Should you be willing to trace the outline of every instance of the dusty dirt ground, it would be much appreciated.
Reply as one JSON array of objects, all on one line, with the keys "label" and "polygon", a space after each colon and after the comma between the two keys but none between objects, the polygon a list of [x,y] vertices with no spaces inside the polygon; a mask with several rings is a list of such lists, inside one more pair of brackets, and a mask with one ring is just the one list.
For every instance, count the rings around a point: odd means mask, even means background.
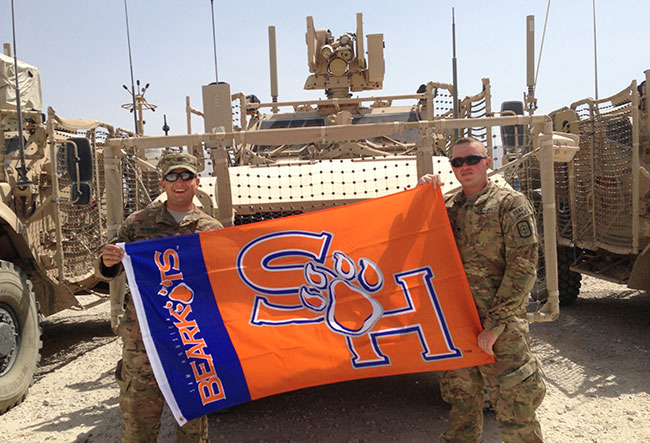
[{"label": "dusty dirt ground", "polygon": [[[559,320],[553,323],[532,325],[531,332],[535,351],[544,363],[548,392],[539,412],[546,442],[649,442],[650,436],[650,294],[628,290],[624,287],[586,278],[576,306],[563,309]],[[259,400],[237,407],[229,414],[209,416],[211,441],[246,442],[433,442],[446,427],[447,406],[440,398],[436,373],[424,373],[350,382],[308,389]],[[25,402],[0,417],[0,442],[119,442],[120,425],[117,387],[113,378],[113,370],[120,353],[120,341],[112,334],[108,319],[108,303],[83,311],[67,311],[46,319],[43,325],[44,341],[42,365]],[[484,442],[500,442],[493,414],[485,412]],[[166,410],[159,442],[175,441],[173,418]]]}]

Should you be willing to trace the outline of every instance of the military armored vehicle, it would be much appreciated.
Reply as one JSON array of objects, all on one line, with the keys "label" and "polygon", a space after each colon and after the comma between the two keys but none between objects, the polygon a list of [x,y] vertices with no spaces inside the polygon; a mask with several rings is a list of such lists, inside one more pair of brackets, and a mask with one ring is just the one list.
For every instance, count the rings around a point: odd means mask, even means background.
[{"label": "military armored vehicle", "polygon": [[588,98],[552,112],[554,128],[580,137],[580,148],[571,162],[555,170],[558,210],[558,249],[560,280],[560,300],[565,304],[572,304],[578,297],[582,274],[626,285],[631,289],[650,290],[650,172],[650,104],[646,99],[650,71],[646,71],[646,80],[639,85],[634,81],[614,96],[596,100]]},{"label": "military armored vehicle", "polygon": [[16,98],[16,73],[10,47],[5,45],[4,54],[0,54],[0,414],[23,400],[31,383],[40,358],[41,340],[40,319],[67,308],[80,306],[75,294],[84,293],[99,284],[93,274],[96,251],[106,240],[108,226],[104,190],[107,184],[104,179],[104,168],[121,169],[120,182],[109,185],[119,192],[124,189],[125,206],[119,209],[121,216],[147,204],[158,194],[148,196],[149,189],[158,190],[158,184],[147,186],[147,174],[140,173],[134,155],[126,152],[111,164],[103,164],[103,144],[106,139],[134,134],[95,120],[72,120],[61,117],[51,108],[47,110],[47,118],[43,113],[39,70],[35,67],[22,62],[17,63],[20,103]]},{"label": "military armored vehicle", "polygon": [[[353,97],[353,92],[380,89],[384,78],[383,34],[364,36],[362,15],[357,13],[357,30],[336,37],[328,30],[315,28],[312,17],[307,18],[306,37],[309,74],[304,88],[325,90],[325,98],[311,101],[277,101],[274,27],[269,28],[271,71],[271,101],[264,103],[252,94],[231,93],[229,84],[222,82],[202,86],[203,110],[196,110],[187,102],[188,135],[110,139],[105,145],[113,151],[145,151],[156,158],[166,149],[188,150],[199,158],[204,167],[198,201],[207,213],[214,214],[226,227],[343,205],[400,191],[415,186],[419,175],[436,172],[443,177],[443,192],[457,186],[448,160],[449,146],[455,137],[468,135],[482,140],[493,157],[497,154],[492,135],[493,127],[531,127],[531,149],[517,154],[491,176],[497,181],[506,179],[521,189],[523,163],[533,160],[537,163],[537,183],[526,192],[539,203],[541,229],[555,233],[555,204],[552,161],[562,161],[567,150],[575,149],[576,138],[553,134],[551,120],[546,116],[520,116],[510,110],[492,111],[489,79],[484,79],[477,95],[455,100],[452,84],[433,82],[413,87],[414,93],[396,96]],[[543,281],[549,302],[530,316],[531,320],[553,320],[558,314],[556,273],[548,272]],[[553,237],[543,244],[545,269],[555,269],[555,243]],[[203,117],[203,134],[191,133],[192,114]],[[107,201],[108,207],[119,208],[122,203],[117,195]],[[454,118],[454,103],[458,118]]]},{"label": "military armored vehicle", "polygon": [[[650,71],[645,71],[646,79],[638,86],[636,80],[613,96],[596,100],[589,97],[549,113],[555,131],[560,131],[578,144],[578,148],[571,148],[561,161],[555,163],[554,173],[557,215],[557,226],[559,298],[562,305],[571,305],[578,299],[583,274],[625,285],[633,289],[650,290],[650,277],[647,271],[650,264],[650,175],[648,171],[650,159],[650,110],[646,95]],[[506,159],[528,158],[517,169],[511,170],[506,179],[528,194],[536,205],[540,207],[539,193],[540,173],[536,158],[527,156],[535,142],[524,125],[501,130]],[[501,107],[521,116],[527,108],[532,115],[535,104],[518,102],[506,102]],[[536,299],[545,299],[544,268],[539,268],[540,286],[535,292]]]}]

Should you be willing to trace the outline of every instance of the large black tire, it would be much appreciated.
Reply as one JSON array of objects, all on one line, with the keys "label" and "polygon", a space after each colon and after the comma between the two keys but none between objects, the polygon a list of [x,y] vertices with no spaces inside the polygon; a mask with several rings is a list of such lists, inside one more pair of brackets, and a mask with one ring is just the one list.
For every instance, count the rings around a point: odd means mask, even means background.
[{"label": "large black tire", "polygon": [[0,415],[24,400],[29,388],[33,382],[35,372],[40,360],[41,338],[40,317],[31,282],[10,262],[0,260]]},{"label": "large black tire", "polygon": [[559,301],[561,306],[568,306],[575,303],[579,294],[581,286],[581,274],[571,271],[569,268],[574,259],[574,251],[572,248],[562,247],[558,247],[558,279]]}]

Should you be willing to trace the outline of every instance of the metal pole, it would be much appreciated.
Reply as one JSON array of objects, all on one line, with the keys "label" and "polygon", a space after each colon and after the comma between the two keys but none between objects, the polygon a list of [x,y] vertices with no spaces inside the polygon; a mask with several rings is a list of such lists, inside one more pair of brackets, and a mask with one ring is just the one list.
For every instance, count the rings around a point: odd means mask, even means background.
[{"label": "metal pole", "polygon": [[233,226],[233,218],[232,199],[230,177],[228,167],[228,154],[225,142],[218,142],[216,148],[212,149],[210,154],[213,162],[213,176],[217,176],[217,193],[218,213],[213,215],[222,223],[224,227],[228,227]]},{"label": "metal pole", "polygon": [[633,134],[632,165],[632,250],[635,255],[639,252],[639,236],[640,222],[639,218],[640,214],[639,202],[640,198],[639,186],[640,174],[639,135],[640,120],[639,115],[639,95],[636,80],[632,82],[632,112]]},{"label": "metal pole", "polygon": [[[422,128],[418,130],[418,139],[416,143],[416,167],[418,178],[425,174],[433,174],[433,135],[430,128]],[[434,86],[430,81],[426,87],[426,118],[429,122],[433,120],[433,96]]]},{"label": "metal pole", "polygon": [[645,81],[644,90],[642,90],[643,98],[645,101],[645,108],[644,110],[647,114],[648,123],[650,126],[650,101],[648,95],[650,95],[650,69],[645,71],[644,70],[645,77]]},{"label": "metal pole", "polygon": [[[108,146],[104,148],[104,168],[106,203],[106,224],[107,238],[111,238],[118,228],[122,221],[123,216],[122,176],[120,167],[121,161],[121,151],[119,147],[113,146]],[[119,319],[123,313],[123,304],[126,285],[124,274],[123,274],[109,283],[110,315],[111,326],[114,332],[117,332],[117,327],[119,323]]]},{"label": "metal pole", "polygon": [[191,111],[190,100],[190,96],[186,96],[186,107],[187,127],[187,134],[191,134],[191,129],[192,131],[191,124]]},{"label": "metal pole", "polygon": [[[452,60],[453,88],[453,115],[455,119],[459,118],[458,90],[457,69],[456,47],[455,32],[455,20],[454,9],[452,6],[452,53],[453,51]],[[457,139],[459,138],[459,130],[454,128],[454,138]]]},{"label": "metal pole", "polygon": [[50,166],[52,193],[53,216],[55,228],[56,242],[55,262],[57,263],[58,275],[58,283],[63,284],[65,280],[64,266],[63,235],[61,226],[58,175],[56,158],[56,142],[54,130],[55,112],[50,106],[48,109],[47,128],[49,144],[50,160]]},{"label": "metal pole", "polygon": [[546,276],[546,284],[548,292],[548,301],[539,311],[528,314],[529,321],[553,321],[559,314],[559,300],[556,239],[557,228],[555,194],[555,186],[553,158],[552,123],[550,119],[544,122],[541,140],[540,160],[542,192],[543,228],[544,236],[543,242]]},{"label": "metal pole", "polygon": [[[486,117],[492,117],[491,104],[491,87],[490,83],[489,78],[482,78],[483,90],[485,95],[485,99]],[[493,153],[494,155],[492,136],[492,127],[486,125],[486,146],[489,156],[494,160]]]},{"label": "metal pole", "polygon": [[204,143],[216,145],[224,140],[240,144],[289,144],[310,143],[316,140],[326,140],[330,142],[350,140],[350,131],[354,129],[357,133],[356,138],[370,138],[402,133],[409,128],[419,130],[430,127],[434,133],[450,132],[456,128],[463,128],[471,126],[541,125],[547,117],[543,115],[535,116],[519,116],[473,118],[470,123],[467,119],[444,119],[429,121],[407,122],[396,122],[350,125],[333,125],[321,127],[312,127],[269,129],[250,131],[238,131],[212,132],[200,134],[138,137],[109,139],[105,141],[105,146],[118,146],[122,148],[161,148]]},{"label": "metal pole", "polygon": [[[144,130],[143,107],[143,98],[139,89],[138,93],[138,98],[136,99],[137,113],[137,119],[138,129],[137,133],[140,135],[144,135]],[[138,90],[139,88],[139,82],[138,80]]]}]

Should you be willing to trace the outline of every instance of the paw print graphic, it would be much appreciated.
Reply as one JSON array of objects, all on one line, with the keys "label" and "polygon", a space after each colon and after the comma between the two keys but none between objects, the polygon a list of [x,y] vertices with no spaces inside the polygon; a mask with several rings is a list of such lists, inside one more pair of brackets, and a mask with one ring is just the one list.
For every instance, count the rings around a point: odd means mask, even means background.
[{"label": "paw print graphic", "polygon": [[372,329],[384,312],[383,307],[371,294],[377,293],[383,288],[384,278],[378,266],[368,258],[360,258],[357,264],[343,252],[335,251],[332,255],[333,265],[332,270],[314,261],[310,261],[304,265],[304,276],[306,283],[300,287],[299,294],[302,305],[313,312],[322,313],[326,324],[334,332],[348,336],[362,336]]}]

